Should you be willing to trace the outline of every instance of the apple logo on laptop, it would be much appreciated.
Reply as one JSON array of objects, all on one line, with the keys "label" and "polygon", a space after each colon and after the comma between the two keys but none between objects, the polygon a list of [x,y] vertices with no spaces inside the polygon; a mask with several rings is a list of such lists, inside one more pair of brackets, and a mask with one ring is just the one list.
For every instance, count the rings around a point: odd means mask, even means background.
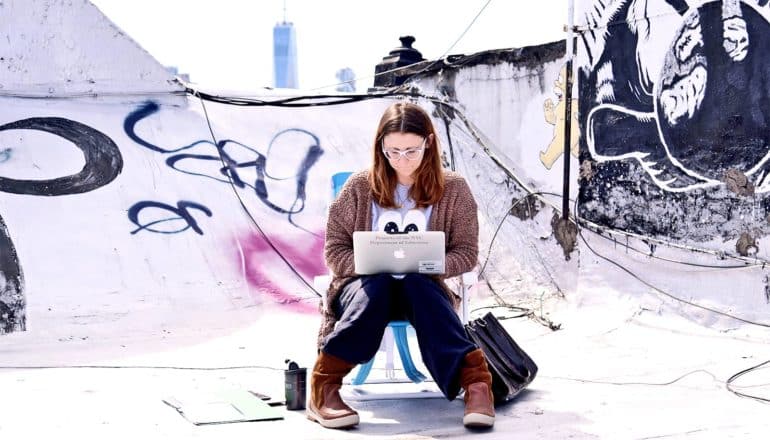
[{"label": "apple logo on laptop", "polygon": [[401,248],[399,249],[394,250],[394,257],[397,259],[404,259],[405,257],[405,251]]}]

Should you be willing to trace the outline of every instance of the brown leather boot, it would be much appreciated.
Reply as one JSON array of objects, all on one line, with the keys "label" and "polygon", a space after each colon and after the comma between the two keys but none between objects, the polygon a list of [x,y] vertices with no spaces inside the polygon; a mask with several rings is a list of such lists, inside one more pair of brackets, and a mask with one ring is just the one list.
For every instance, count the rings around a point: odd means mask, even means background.
[{"label": "brown leather boot", "polygon": [[465,403],[465,412],[462,423],[467,427],[481,427],[485,428],[492,427],[495,421],[494,400],[492,392],[492,377],[481,349],[476,349],[465,356],[460,374],[460,384],[465,391],[464,399]]},{"label": "brown leather boot", "polygon": [[311,375],[311,394],[306,413],[307,417],[327,428],[349,428],[359,424],[359,416],[357,412],[344,403],[339,394],[343,377],[353,369],[354,365],[322,351],[317,360]]}]

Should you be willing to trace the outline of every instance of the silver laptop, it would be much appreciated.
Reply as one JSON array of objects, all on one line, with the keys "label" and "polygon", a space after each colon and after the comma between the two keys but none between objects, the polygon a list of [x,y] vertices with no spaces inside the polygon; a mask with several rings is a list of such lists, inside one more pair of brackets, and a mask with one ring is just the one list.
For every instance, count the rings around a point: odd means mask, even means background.
[{"label": "silver laptop", "polygon": [[440,231],[411,232],[406,234],[390,234],[379,231],[355,231],[353,235],[354,263],[355,272],[360,275],[383,273],[405,274],[406,273],[443,274],[445,270],[445,237],[444,232]]}]

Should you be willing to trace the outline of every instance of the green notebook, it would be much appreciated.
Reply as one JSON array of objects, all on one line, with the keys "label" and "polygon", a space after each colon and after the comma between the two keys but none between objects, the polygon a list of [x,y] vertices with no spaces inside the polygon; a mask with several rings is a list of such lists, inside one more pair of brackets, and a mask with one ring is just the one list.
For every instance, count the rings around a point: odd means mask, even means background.
[{"label": "green notebook", "polygon": [[212,392],[192,392],[163,399],[163,402],[174,408],[189,421],[196,425],[216,424],[283,419],[283,413],[278,408],[272,407],[264,401],[246,390],[225,390]]}]

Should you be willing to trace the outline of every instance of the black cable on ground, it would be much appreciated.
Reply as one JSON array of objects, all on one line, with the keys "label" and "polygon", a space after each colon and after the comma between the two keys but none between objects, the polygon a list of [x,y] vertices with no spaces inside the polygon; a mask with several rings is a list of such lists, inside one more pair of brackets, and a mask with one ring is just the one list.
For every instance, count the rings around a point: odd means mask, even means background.
[{"label": "black cable on ground", "polygon": [[204,371],[213,371],[243,369],[265,369],[277,371],[285,371],[281,368],[254,365],[217,367],[192,367],[170,366],[152,366],[130,365],[117,366],[105,365],[70,365],[48,366],[37,366],[31,365],[29,366],[0,366],[0,369],[25,370],[60,369],[137,369],[166,370],[181,370]]},{"label": "black cable on ground", "polygon": [[742,376],[748,373],[756,370],[768,364],[770,364],[770,360],[768,360],[756,365],[743,370],[735,374],[728,379],[725,384],[727,389],[731,392],[739,396],[756,400],[761,402],[770,403],[770,398],[766,398],[752,395],[740,392],[736,390],[732,387],[732,383],[737,379]]},{"label": "black cable on ground", "polygon": [[699,370],[694,370],[684,374],[672,380],[658,383],[650,382],[618,382],[594,380],[575,378],[552,376],[545,376],[552,379],[574,381],[583,383],[602,384],[606,385],[625,386],[635,385],[650,386],[666,386],[671,385],[690,375],[700,372],[707,374],[712,377],[715,381],[718,381],[714,374],[706,370],[698,369]]}]

